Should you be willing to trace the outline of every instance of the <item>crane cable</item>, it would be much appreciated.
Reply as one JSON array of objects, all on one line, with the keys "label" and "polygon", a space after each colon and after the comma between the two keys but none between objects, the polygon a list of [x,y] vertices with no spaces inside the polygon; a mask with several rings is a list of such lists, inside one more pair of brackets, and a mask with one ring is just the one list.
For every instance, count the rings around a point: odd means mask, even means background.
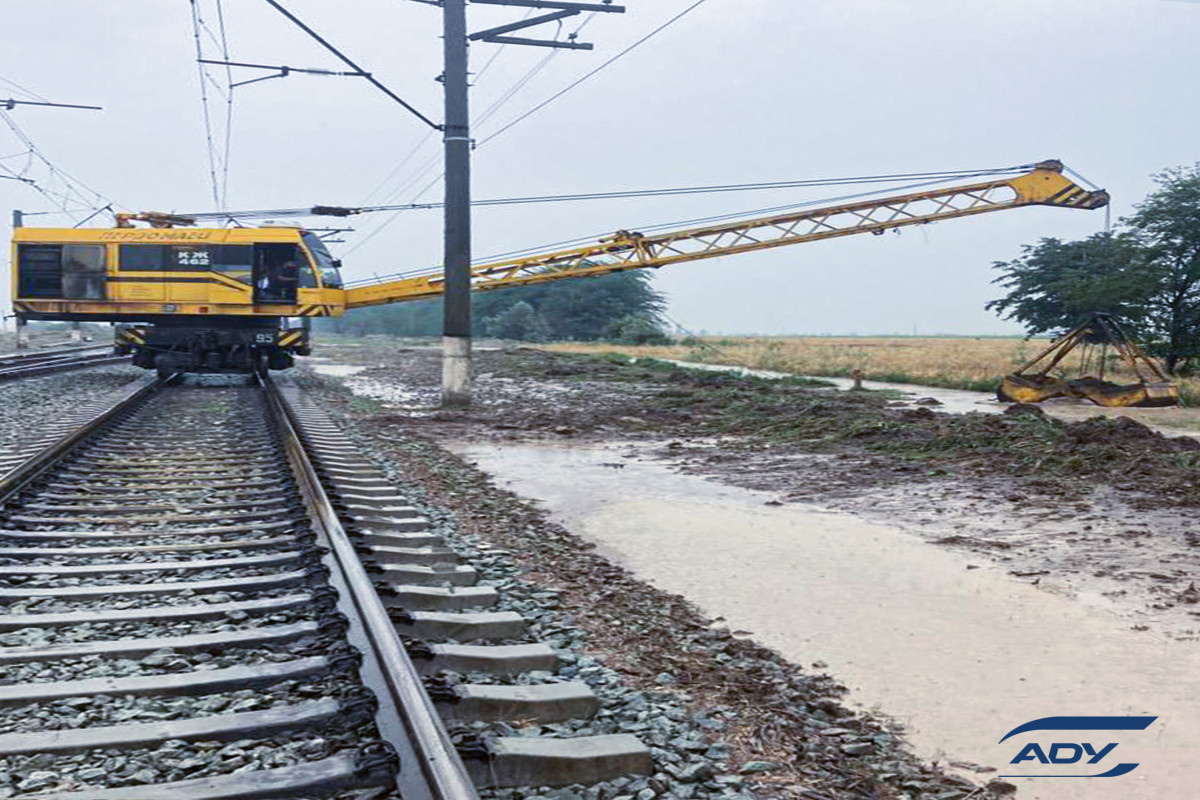
[{"label": "crane cable", "polygon": [[[474,200],[472,206],[496,206],[689,195],[787,189],[921,181],[913,186],[923,186],[937,183],[1024,173],[1033,168],[1034,163],[996,169],[890,174],[750,183],[644,189],[550,195],[542,195]],[[196,219],[238,219],[318,216],[322,215],[343,217],[367,213],[436,209],[442,207],[442,202],[352,207],[322,206],[227,212],[204,212],[181,214]],[[755,211],[723,215],[719,218],[735,217]],[[855,197],[879,193],[880,188]],[[798,204],[790,204],[778,208],[794,208]]]},{"label": "crane cable", "polygon": [[[879,188],[868,191],[852,193],[836,197],[735,212],[712,216],[637,227],[639,233],[653,233],[716,223],[743,218],[750,218],[789,212],[804,208],[848,202],[878,195],[885,188]],[[893,176],[873,176],[881,182],[908,179],[920,179],[898,187],[887,187],[888,191],[912,191],[942,184],[952,178],[996,175],[1024,171],[1033,165],[993,170],[981,170],[958,173],[910,173]],[[588,245],[612,234],[610,230],[599,233],[568,240],[472,259],[472,265],[492,263],[556,250]],[[441,274],[441,266],[432,268],[421,268],[393,274],[345,282],[347,288],[384,281]],[[855,185],[862,182],[864,178],[822,179],[820,185]]]}]

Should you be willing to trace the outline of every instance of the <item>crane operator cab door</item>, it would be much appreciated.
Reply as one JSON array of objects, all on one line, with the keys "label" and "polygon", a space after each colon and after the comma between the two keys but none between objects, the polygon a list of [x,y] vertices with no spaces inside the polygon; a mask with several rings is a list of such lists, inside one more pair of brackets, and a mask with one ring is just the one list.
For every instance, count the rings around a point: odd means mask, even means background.
[{"label": "crane operator cab door", "polygon": [[259,243],[254,245],[253,288],[253,303],[258,304],[295,305],[297,301],[297,289],[302,285],[309,285],[312,274],[312,269],[302,249],[296,244]]}]

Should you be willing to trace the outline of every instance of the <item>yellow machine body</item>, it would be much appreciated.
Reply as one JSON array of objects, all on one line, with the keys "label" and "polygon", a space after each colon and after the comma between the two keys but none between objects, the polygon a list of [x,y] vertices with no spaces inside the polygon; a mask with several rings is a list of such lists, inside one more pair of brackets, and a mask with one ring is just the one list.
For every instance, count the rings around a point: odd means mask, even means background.
[{"label": "yellow machine body", "polygon": [[[1179,386],[1170,381],[1162,368],[1139,347],[1110,315],[1098,313],[1059,338],[1017,371],[1003,378],[997,390],[998,399],[1005,402],[1038,403],[1057,397],[1084,399],[1104,407],[1157,407],[1178,405],[1180,398]],[[1068,378],[1063,367],[1068,355],[1075,350],[1081,352],[1079,377]],[[1110,347],[1117,363],[1137,382],[1119,383],[1111,380],[1113,370],[1108,353]]]},{"label": "yellow machine body", "polygon": [[[26,319],[151,322],[161,318],[330,316],[344,311],[344,293],[336,267],[317,237],[296,228],[272,227],[216,229],[196,228],[19,228],[13,229],[13,309]],[[295,298],[262,292],[260,286],[271,261],[296,263]]]},{"label": "yellow machine body", "polygon": [[1007,402],[1036,404],[1048,399],[1059,397],[1069,397],[1087,400],[1103,407],[1161,407],[1178,405],[1180,397],[1178,385],[1168,382],[1118,384],[1113,382],[1082,379],[1071,380],[1048,377],[1040,380],[1035,377],[1008,375],[1003,378],[997,393],[998,399]]}]

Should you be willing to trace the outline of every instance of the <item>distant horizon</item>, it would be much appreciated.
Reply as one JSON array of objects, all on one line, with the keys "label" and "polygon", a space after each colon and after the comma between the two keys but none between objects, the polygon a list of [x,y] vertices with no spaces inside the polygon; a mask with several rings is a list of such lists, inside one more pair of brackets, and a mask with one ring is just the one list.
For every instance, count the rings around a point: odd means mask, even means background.
[{"label": "distant horizon", "polygon": [[1051,339],[1056,337],[1044,334],[996,333],[956,333],[948,332],[926,333],[787,333],[720,332],[700,331],[695,333],[684,332],[675,334],[676,338],[691,336],[708,338],[717,337],[746,338],[902,338],[912,339],[933,338],[992,339]]}]

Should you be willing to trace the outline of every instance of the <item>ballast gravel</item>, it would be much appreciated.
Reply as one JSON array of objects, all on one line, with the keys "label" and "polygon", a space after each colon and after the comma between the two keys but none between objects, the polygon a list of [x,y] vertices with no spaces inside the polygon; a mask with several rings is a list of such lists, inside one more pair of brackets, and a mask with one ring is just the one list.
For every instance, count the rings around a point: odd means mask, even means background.
[{"label": "ballast gravel", "polygon": [[372,725],[357,727],[346,725],[332,728],[321,733],[296,734],[287,738],[245,739],[233,742],[169,740],[156,748],[124,750],[108,749],[58,757],[46,754],[0,758],[0,798],[9,798],[40,791],[80,791],[82,800],[88,787],[98,788],[132,786],[232,774],[287,766],[320,759],[353,749],[358,742],[373,737]]},{"label": "ballast gravel", "polygon": [[73,371],[61,374],[14,380],[0,384],[0,449],[27,438],[32,434],[78,411],[81,401],[91,401],[124,387],[133,381],[146,380],[146,370],[124,365],[112,365]]}]

